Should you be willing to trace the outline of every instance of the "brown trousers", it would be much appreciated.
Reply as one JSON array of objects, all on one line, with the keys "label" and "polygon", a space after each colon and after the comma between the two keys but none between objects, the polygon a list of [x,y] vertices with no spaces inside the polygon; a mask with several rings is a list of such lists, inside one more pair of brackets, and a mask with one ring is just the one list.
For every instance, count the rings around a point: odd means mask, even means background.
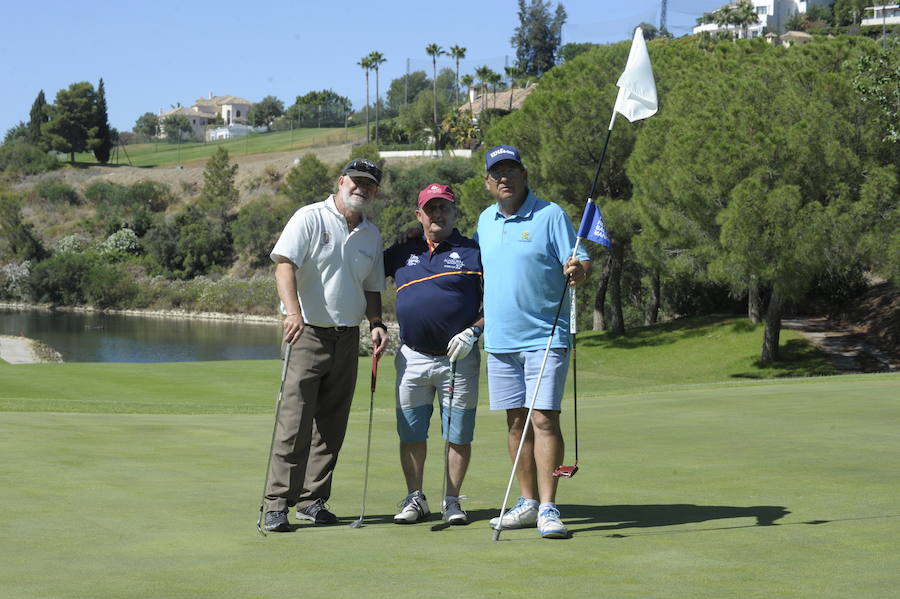
[{"label": "brown trousers", "polygon": [[277,421],[266,495],[266,511],[282,511],[294,505],[302,509],[319,499],[326,500],[330,497],[333,473],[344,438],[357,377],[359,327],[351,327],[342,331],[306,325],[300,338],[293,346],[285,375],[284,387]]}]

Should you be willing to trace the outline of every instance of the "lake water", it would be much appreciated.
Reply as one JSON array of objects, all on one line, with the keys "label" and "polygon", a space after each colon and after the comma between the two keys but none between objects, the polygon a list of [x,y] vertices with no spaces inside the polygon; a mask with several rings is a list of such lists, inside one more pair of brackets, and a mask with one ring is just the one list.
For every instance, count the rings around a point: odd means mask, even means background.
[{"label": "lake water", "polygon": [[280,327],[278,323],[248,323],[233,321],[162,318],[158,317],[105,314],[37,311],[17,311],[0,309],[0,335],[20,335],[39,340],[62,354],[64,362],[131,362],[135,363],[231,360],[274,359],[279,358]]}]

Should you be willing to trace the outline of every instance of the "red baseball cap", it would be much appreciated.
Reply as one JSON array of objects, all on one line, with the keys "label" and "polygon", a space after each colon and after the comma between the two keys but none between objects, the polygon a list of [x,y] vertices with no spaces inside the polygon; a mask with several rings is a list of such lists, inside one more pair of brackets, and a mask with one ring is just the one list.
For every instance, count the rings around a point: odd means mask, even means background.
[{"label": "red baseball cap", "polygon": [[455,195],[451,187],[452,186],[434,183],[433,183],[421,190],[418,196],[418,206],[421,210],[429,200],[436,198],[441,198],[449,201],[455,203]]}]

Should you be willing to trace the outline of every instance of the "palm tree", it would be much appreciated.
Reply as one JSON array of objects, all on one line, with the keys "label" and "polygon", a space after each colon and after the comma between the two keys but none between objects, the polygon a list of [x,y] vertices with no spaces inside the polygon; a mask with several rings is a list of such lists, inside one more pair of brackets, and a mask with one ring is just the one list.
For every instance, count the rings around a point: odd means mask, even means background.
[{"label": "palm tree", "polygon": [[372,51],[367,58],[369,61],[376,74],[376,98],[375,113],[376,117],[375,140],[376,147],[378,143],[379,133],[380,107],[379,78],[379,68],[382,63],[386,62],[387,58],[384,58],[383,54],[377,51]]},{"label": "palm tree", "polygon": [[467,90],[466,95],[467,101],[470,97],[470,93],[471,87],[474,82],[474,77],[470,74],[465,74],[459,80],[461,84],[465,86]]},{"label": "palm tree", "polygon": [[509,98],[509,110],[512,111],[513,97],[513,91],[518,80],[524,76],[524,71],[520,68],[513,66],[514,67],[504,66],[505,73],[509,81],[509,89],[510,93]]},{"label": "palm tree", "polygon": [[743,34],[742,37],[745,39],[749,37],[749,26],[758,23],[759,21],[756,11],[752,3],[746,0],[742,0],[733,6],[730,12],[731,19],[731,23],[740,28]]},{"label": "palm tree", "polygon": [[460,84],[459,67],[460,60],[464,59],[466,55],[466,48],[454,45],[450,49],[449,55],[455,59],[456,73],[456,105],[460,105],[459,98],[459,86]]},{"label": "palm tree", "polygon": [[366,99],[366,106],[365,110],[366,116],[366,143],[370,143],[369,116],[369,70],[373,67],[370,56],[367,56],[360,59],[360,60],[357,64],[364,69],[365,73]]},{"label": "palm tree", "polygon": [[481,110],[483,111],[485,108],[486,86],[492,72],[492,70],[486,65],[476,68],[475,74],[481,84]]},{"label": "palm tree", "polygon": [[498,73],[490,69],[489,68],[488,78],[488,82],[492,85],[492,90],[493,108],[497,109],[497,103],[496,99],[497,87],[502,81],[502,76]]},{"label": "palm tree", "polygon": [[431,56],[433,64],[433,113],[435,130],[437,130],[438,125],[437,106],[436,75],[436,61],[438,56],[445,54],[444,50],[438,45],[433,43],[426,46],[425,50],[428,55]]}]

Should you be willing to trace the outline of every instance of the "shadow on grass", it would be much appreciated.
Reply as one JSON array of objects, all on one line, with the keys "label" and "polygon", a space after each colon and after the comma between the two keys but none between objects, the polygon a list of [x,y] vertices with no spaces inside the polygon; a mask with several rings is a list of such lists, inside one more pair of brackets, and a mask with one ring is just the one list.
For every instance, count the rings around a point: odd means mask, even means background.
[{"label": "shadow on grass", "polygon": [[[686,318],[655,325],[630,329],[621,335],[609,332],[603,333],[589,333],[579,334],[578,341],[579,346],[611,349],[630,349],[640,347],[667,345],[686,339],[708,335],[722,323],[736,317],[727,315],[713,315]],[[751,331],[757,326],[745,320],[738,320],[729,328],[736,332],[742,332]]]},{"label": "shadow on grass", "polygon": [[779,348],[779,361],[769,364],[763,364],[758,361],[753,364],[760,370],[731,374],[731,378],[756,379],[762,379],[832,375],[837,374],[836,370],[822,351],[804,340],[794,339],[787,342]]},{"label": "shadow on grass", "polygon": [[[614,505],[610,506],[564,505],[559,506],[565,521],[575,534],[591,531],[610,531],[634,528],[651,528],[738,518],[754,518],[757,522],[752,526],[768,526],[777,525],[776,521],[791,513],[783,506],[757,506],[745,507],[723,506],[711,506],[688,504],[664,504],[662,505]],[[624,537],[629,535],[616,534],[611,536]]]}]

